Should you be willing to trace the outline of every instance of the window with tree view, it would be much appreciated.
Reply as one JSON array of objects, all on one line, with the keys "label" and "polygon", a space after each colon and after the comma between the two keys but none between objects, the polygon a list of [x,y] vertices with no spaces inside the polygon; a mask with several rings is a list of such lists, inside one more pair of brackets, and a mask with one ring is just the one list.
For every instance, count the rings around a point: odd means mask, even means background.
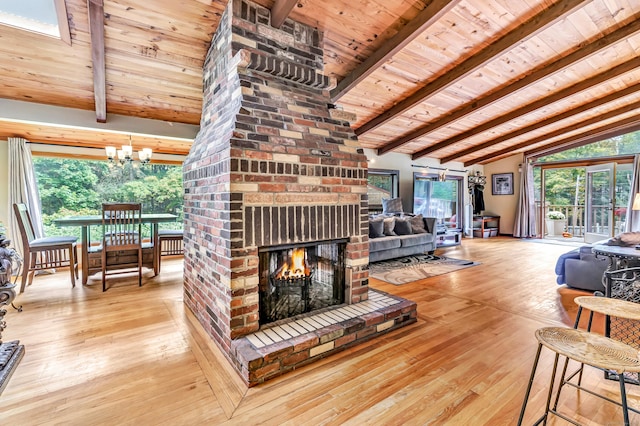
[{"label": "window with tree view", "polygon": [[182,167],[173,165],[151,164],[139,167],[130,163],[125,167],[111,165],[104,161],[34,157],[33,161],[42,205],[45,234],[50,236],[80,232],[79,229],[70,228],[60,229],[53,222],[56,218],[75,215],[100,215],[102,202],[140,202],[144,213],[172,213],[179,216],[175,223],[162,224],[163,228],[181,228],[183,199]]},{"label": "window with tree view", "polygon": [[462,225],[462,178],[457,176],[446,176],[444,180],[440,180],[439,175],[414,173],[414,205],[413,210],[414,214],[421,214],[425,217],[434,217],[438,219],[438,224],[450,229],[461,229]]},{"label": "window with tree view", "polygon": [[369,213],[382,212],[382,198],[386,199],[398,197],[399,189],[399,172],[396,170],[374,169],[368,169],[368,185],[367,189],[368,195],[369,209]]}]

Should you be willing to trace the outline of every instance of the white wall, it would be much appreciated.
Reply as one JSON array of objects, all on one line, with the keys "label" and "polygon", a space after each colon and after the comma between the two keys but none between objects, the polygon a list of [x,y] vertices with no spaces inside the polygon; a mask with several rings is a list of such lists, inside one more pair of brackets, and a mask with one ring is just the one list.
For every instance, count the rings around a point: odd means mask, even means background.
[{"label": "white wall", "polygon": [[[483,214],[489,215],[492,214],[500,216],[500,228],[499,232],[502,234],[512,235],[514,226],[516,211],[520,194],[520,188],[521,174],[518,169],[523,160],[522,154],[518,154],[488,164],[484,166],[484,171],[487,178],[487,185],[484,192],[485,210]],[[492,195],[492,174],[513,173],[514,179],[513,178],[514,191],[513,195]]]}]

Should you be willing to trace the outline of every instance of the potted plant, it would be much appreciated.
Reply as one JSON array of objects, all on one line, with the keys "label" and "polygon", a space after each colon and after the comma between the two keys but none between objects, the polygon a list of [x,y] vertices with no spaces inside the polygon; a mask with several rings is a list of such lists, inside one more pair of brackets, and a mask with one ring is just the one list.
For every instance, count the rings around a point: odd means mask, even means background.
[{"label": "potted plant", "polygon": [[546,222],[547,234],[550,236],[557,236],[561,235],[564,231],[565,221],[565,216],[562,212],[556,211],[549,211],[546,215]]}]

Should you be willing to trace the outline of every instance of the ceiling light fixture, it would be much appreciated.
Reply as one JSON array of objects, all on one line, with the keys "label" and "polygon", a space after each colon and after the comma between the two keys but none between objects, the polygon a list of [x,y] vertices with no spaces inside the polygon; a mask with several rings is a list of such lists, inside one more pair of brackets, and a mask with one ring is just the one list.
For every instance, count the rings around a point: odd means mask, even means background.
[{"label": "ceiling light fixture", "polygon": [[[106,155],[110,163],[116,163],[116,159],[120,166],[134,161],[133,157],[132,138],[129,134],[129,145],[123,145],[119,151],[115,146],[107,146],[105,149]],[[144,148],[138,152],[138,158],[141,164],[145,165],[149,163],[153,153],[151,148]]]}]

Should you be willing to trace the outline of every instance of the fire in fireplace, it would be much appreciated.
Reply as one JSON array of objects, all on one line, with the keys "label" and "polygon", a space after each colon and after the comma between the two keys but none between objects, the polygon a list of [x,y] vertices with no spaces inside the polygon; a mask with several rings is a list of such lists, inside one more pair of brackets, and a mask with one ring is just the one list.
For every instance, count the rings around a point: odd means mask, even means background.
[{"label": "fire in fireplace", "polygon": [[345,269],[344,254],[347,240],[333,241],[271,247],[265,247],[259,250],[259,294],[260,300],[259,319],[260,325],[266,324],[323,308],[344,303],[345,299]]}]

